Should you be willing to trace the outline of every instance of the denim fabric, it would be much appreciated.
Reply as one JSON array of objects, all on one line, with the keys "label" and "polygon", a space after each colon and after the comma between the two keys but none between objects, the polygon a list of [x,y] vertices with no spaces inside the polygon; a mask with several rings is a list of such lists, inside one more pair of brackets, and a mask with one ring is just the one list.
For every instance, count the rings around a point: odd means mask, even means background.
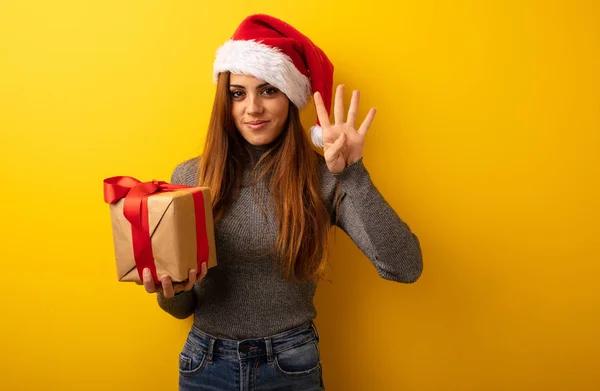
[{"label": "denim fabric", "polygon": [[313,322],[273,336],[258,339],[240,340],[221,339],[207,334],[193,326],[189,334],[179,359],[179,391],[249,391],[268,390],[311,391],[324,390],[319,349],[319,334]]}]

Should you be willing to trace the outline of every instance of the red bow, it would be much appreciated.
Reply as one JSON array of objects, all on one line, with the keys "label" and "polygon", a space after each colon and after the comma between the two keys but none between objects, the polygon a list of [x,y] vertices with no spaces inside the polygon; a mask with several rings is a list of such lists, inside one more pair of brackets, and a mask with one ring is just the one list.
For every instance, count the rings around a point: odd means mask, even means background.
[{"label": "red bow", "polygon": [[197,187],[182,185],[175,185],[162,181],[142,182],[132,177],[126,176],[116,176],[104,180],[104,199],[106,203],[112,204],[124,198],[123,214],[131,224],[134,255],[140,280],[143,281],[143,268],[149,268],[155,283],[159,283],[152,251],[152,245],[150,237],[147,201],[148,197],[155,193],[168,192],[178,190],[184,190],[189,192],[193,195],[195,209],[197,252],[197,272],[200,273],[201,262],[208,262],[209,249],[205,223],[204,198],[201,190]]}]

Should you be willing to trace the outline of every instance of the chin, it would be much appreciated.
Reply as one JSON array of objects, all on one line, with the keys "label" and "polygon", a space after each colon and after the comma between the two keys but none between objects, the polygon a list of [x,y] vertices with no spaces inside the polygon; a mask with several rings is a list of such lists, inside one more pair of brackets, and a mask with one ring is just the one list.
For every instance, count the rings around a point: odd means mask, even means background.
[{"label": "chin", "polygon": [[269,136],[263,135],[265,136],[257,137],[250,137],[246,139],[248,142],[254,145],[261,146],[259,145],[264,145],[272,143],[278,137],[274,136]]},{"label": "chin", "polygon": [[253,145],[259,146],[269,144],[275,141],[283,132],[274,132],[269,130],[265,131],[257,131],[259,132],[250,131],[240,132],[245,140],[249,143]]},{"label": "chin", "polygon": [[258,140],[254,140],[250,141],[251,143],[252,144],[258,146],[266,145],[275,140],[273,139],[260,139]]}]

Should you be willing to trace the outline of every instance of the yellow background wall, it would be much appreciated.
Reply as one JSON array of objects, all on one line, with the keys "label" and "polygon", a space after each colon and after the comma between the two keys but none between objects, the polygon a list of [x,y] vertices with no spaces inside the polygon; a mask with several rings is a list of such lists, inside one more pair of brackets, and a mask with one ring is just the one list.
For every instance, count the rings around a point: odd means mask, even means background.
[{"label": "yellow background wall", "polygon": [[[337,231],[330,279],[320,285],[316,299],[327,390],[600,390],[600,251],[598,247],[600,212],[600,7],[596,1],[435,1],[407,1],[394,5],[387,1],[226,2],[178,1],[41,1],[23,0],[0,2],[0,122],[2,302],[0,384],[1,390],[176,390],[177,358],[192,321],[170,318],[141,287],[116,282],[108,208],[102,201],[102,179],[114,175],[131,175],[143,179],[168,179],[174,165],[201,152],[214,90],[210,74],[215,49],[229,37],[245,15],[263,11],[291,22],[321,46],[336,64],[335,82],[362,90],[362,117],[371,105],[379,108],[365,150],[365,162],[379,190],[421,239],[425,265],[423,276],[414,286],[385,282],[342,231]],[[311,108],[304,115],[308,127],[315,116]]]}]

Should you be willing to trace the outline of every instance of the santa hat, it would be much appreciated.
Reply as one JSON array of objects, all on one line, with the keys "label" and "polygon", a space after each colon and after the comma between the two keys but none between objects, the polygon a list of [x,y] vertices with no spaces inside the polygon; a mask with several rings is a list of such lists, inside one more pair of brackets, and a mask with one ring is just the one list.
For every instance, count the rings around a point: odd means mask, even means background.
[{"label": "santa hat", "polygon": [[[265,81],[282,91],[298,109],[303,109],[309,101],[312,93],[318,91],[321,95],[328,114],[331,108],[333,76],[333,66],[326,54],[307,37],[285,22],[268,15],[257,14],[250,16],[243,20],[231,38],[217,50],[213,71],[213,78],[216,83],[219,73],[227,71],[232,73],[250,75]],[[320,125],[311,127],[311,139],[316,146],[322,147],[322,133]]]}]

